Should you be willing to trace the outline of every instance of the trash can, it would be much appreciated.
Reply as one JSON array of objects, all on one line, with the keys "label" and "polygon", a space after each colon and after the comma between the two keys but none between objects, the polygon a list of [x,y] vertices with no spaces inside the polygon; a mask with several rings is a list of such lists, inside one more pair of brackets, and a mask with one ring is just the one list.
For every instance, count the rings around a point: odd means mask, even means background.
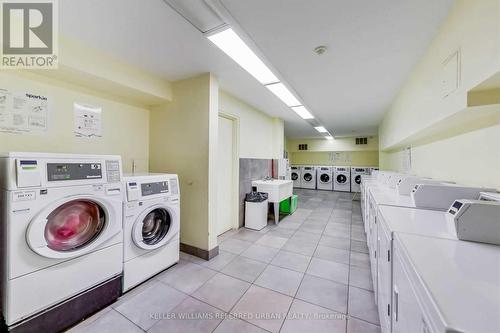
[{"label": "trash can", "polygon": [[298,196],[296,195],[291,195],[293,196],[280,202],[280,212],[287,214],[293,214],[297,208],[298,198]]},{"label": "trash can", "polygon": [[256,230],[260,230],[267,226],[268,206],[268,194],[261,192],[251,192],[246,195],[245,202],[245,227],[251,229]]}]

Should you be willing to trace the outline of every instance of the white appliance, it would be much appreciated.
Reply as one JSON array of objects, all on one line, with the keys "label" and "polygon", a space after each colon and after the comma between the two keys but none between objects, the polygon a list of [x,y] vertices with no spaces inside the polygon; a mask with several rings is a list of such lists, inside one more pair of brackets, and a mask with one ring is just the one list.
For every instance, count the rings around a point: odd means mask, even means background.
[{"label": "white appliance", "polygon": [[461,186],[453,184],[416,184],[411,193],[411,198],[416,207],[428,209],[443,209],[443,206],[447,208],[457,199],[478,199],[481,193],[485,191],[493,191],[493,189],[489,189],[465,186]]},{"label": "white appliance", "polygon": [[290,180],[291,178],[291,170],[288,159],[274,159],[273,162],[273,177],[277,179],[286,180]]},{"label": "white appliance", "polygon": [[448,332],[500,332],[500,282],[500,247],[491,245],[401,233],[396,233],[394,243],[392,303],[392,333],[425,332],[435,333]]},{"label": "white appliance", "polygon": [[437,180],[432,179],[428,178],[424,178],[416,176],[410,176],[400,180],[398,184],[396,186],[396,190],[397,194],[402,195],[410,195],[412,190],[414,189],[415,185],[420,184],[453,184],[453,182]]},{"label": "white appliance", "polygon": [[178,176],[173,174],[136,174],[124,176],[126,192],[123,208],[124,219],[123,223],[124,239],[123,291],[126,291],[173,265],[179,261],[179,253],[180,239],[179,235],[180,225],[180,194]]},{"label": "white appliance", "polygon": [[[75,301],[84,294],[92,292],[91,288],[101,285],[108,286],[111,281],[117,281],[117,291],[109,290],[109,295],[115,294],[114,300],[119,296],[123,257],[121,160],[120,156],[77,155],[34,153],[8,153],[0,157],[0,185],[2,193],[2,258],[3,262],[2,277],[2,309],[6,325],[16,327],[40,319],[39,331],[59,331],[65,327],[45,327],[53,318],[49,313]],[[67,317],[79,320],[90,313],[83,312],[83,308],[90,305],[86,304],[78,311],[67,311],[65,318],[57,318],[56,321],[68,323]],[[101,304],[98,297],[106,297],[101,289],[100,296],[92,299],[92,303]],[[112,299],[103,304],[109,304]]]},{"label": "white appliance", "polygon": [[334,191],[339,191],[350,192],[351,190],[350,171],[350,167],[334,167],[334,171],[333,175],[334,179],[333,188]]},{"label": "white appliance", "polygon": [[301,188],[310,189],[316,189],[316,168],[312,166],[303,166],[301,169]]},{"label": "white appliance", "polygon": [[365,176],[370,174],[370,172],[368,168],[358,167],[351,167],[351,192],[360,192],[361,190],[361,186],[360,188],[362,176]]},{"label": "white appliance", "polygon": [[322,190],[333,190],[333,171],[332,167],[328,167],[322,166],[321,167],[317,167],[317,189]]},{"label": "white appliance", "polygon": [[301,188],[301,167],[297,166],[292,166],[291,169],[291,179],[293,182],[293,187],[296,188]]}]

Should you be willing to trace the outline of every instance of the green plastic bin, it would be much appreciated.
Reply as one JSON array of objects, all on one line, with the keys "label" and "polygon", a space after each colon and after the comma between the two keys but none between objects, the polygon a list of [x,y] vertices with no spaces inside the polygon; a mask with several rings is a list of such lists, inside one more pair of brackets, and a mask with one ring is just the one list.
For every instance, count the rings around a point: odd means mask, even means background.
[{"label": "green plastic bin", "polygon": [[284,200],[280,202],[280,212],[287,214],[293,214],[297,208],[298,198],[298,196],[296,195],[292,195],[292,197]]}]

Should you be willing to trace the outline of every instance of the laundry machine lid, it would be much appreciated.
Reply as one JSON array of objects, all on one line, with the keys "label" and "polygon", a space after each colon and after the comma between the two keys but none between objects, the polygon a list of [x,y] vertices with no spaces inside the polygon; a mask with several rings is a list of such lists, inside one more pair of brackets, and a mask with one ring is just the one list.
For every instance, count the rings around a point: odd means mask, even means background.
[{"label": "laundry machine lid", "polygon": [[166,205],[157,205],[146,208],[137,218],[132,229],[132,238],[136,246],[146,250],[152,250],[160,247],[166,244],[176,233],[174,224],[176,223],[177,217],[173,209],[172,209]]},{"label": "laundry machine lid", "polygon": [[55,202],[47,207],[32,220],[26,232],[26,239],[31,249],[42,256],[56,259],[77,257],[90,252],[106,240],[120,232],[121,224],[111,204],[109,204],[104,200],[84,195],[66,198]]},{"label": "laundry machine lid", "polygon": [[308,172],[304,173],[303,178],[303,179],[308,182],[311,181],[312,181],[313,177],[311,173]]},{"label": "laundry machine lid", "polygon": [[339,184],[345,184],[347,181],[347,176],[343,174],[338,174],[336,177],[336,182]]},{"label": "laundry machine lid", "polygon": [[322,174],[321,174],[319,178],[322,183],[329,183],[331,180],[331,178],[329,174],[324,173]]}]

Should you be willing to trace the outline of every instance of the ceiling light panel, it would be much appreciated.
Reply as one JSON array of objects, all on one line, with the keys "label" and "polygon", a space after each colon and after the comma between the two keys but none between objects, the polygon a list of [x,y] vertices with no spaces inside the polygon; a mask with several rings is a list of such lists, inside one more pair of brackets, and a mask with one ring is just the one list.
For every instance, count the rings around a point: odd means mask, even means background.
[{"label": "ceiling light panel", "polygon": [[245,43],[231,28],[226,29],[206,37],[212,42],[237,63],[260,82],[265,85],[268,84],[278,82],[279,80],[272,72],[249,47]]},{"label": "ceiling light panel", "polygon": [[322,126],[316,126],[318,127],[314,127],[318,132],[323,133],[327,133],[328,131]]},{"label": "ceiling light panel", "polygon": [[274,83],[276,84],[272,84],[266,85],[266,87],[289,107],[298,106],[302,105],[301,104],[298,100],[289,90],[283,83]]},{"label": "ceiling light panel", "polygon": [[334,139],[333,136],[332,136],[328,135],[330,136],[325,136],[325,139],[329,140],[333,140]]},{"label": "ceiling light panel", "polygon": [[297,107],[292,107],[292,110],[298,114],[302,119],[306,119],[306,120],[310,119],[314,119],[314,116],[303,106],[295,106]]}]

